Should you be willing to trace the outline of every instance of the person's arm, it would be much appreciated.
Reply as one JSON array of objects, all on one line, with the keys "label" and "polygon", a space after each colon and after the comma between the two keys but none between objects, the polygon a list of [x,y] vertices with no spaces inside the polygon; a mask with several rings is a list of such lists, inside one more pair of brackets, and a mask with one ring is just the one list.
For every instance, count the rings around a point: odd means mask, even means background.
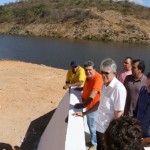
[{"label": "person's arm", "polygon": [[84,115],[86,115],[93,112],[97,110],[99,105],[99,100],[93,107],[89,109],[85,112],[84,111]]},{"label": "person's arm", "polygon": [[67,83],[67,84],[63,86],[63,89],[67,90],[69,87],[69,83]]},{"label": "person's arm", "polygon": [[69,87],[70,81],[69,77],[70,75],[70,71],[68,70],[66,78],[66,83],[63,87],[63,89],[67,90]]},{"label": "person's arm", "polygon": [[99,91],[93,91],[89,94],[91,95],[89,96],[84,104],[80,103],[75,104],[74,108],[79,109],[84,108],[89,105],[96,96],[98,92]]},{"label": "person's arm", "polygon": [[150,137],[146,137],[148,138],[142,138],[142,145],[145,147],[150,146]]},{"label": "person's arm", "polygon": [[[141,102],[144,101],[145,98],[147,98],[148,99],[147,94],[145,92],[147,91],[145,86],[141,87],[140,92],[138,97],[137,104],[136,104],[135,110],[133,110],[133,117],[137,118],[137,115],[139,110],[139,107]],[[142,95],[145,95],[145,96]],[[146,96],[146,97],[145,97]]]},{"label": "person's arm", "polygon": [[115,118],[118,118],[122,116],[123,112],[124,111],[115,111]]},{"label": "person's arm", "polygon": [[138,109],[139,101],[139,97],[137,103],[137,104],[135,108],[135,110],[133,110],[133,117],[136,118],[137,117]]},{"label": "person's arm", "polygon": [[83,83],[83,81],[79,81],[79,82],[67,84],[69,86],[67,87],[76,86],[81,86]]},{"label": "person's arm", "polygon": [[71,87],[72,86],[81,86],[83,83],[83,81],[78,81],[80,82],[72,83],[66,82],[66,85],[63,86],[63,90],[64,88],[65,90]]},{"label": "person's arm", "polygon": [[83,87],[77,87],[73,89],[77,91],[82,91],[83,89]]},{"label": "person's arm", "polygon": [[127,94],[126,90],[123,86],[121,87],[116,89],[116,91],[114,99],[114,118],[118,118],[122,116],[124,112],[126,100],[126,96]]},{"label": "person's arm", "polygon": [[76,112],[71,115],[78,116],[79,116],[83,117],[83,116],[93,112],[97,110],[99,105],[99,102],[97,102],[93,107],[85,112]]},{"label": "person's arm", "polygon": [[84,104],[85,107],[89,105],[96,96],[98,93],[98,91],[94,91],[94,89],[90,94],[90,96],[89,96]]}]

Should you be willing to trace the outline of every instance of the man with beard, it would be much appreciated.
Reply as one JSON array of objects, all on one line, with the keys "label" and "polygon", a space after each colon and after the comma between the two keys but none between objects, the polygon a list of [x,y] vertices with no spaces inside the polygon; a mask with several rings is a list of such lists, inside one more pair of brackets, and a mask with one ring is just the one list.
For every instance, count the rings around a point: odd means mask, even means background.
[{"label": "man with beard", "polygon": [[125,86],[127,91],[127,96],[125,108],[124,115],[127,116],[133,116],[133,114],[135,110],[137,103],[138,98],[140,91],[141,87],[145,85],[146,85],[146,76],[144,74],[145,66],[144,61],[140,60],[133,60],[132,63],[132,75],[128,75],[125,80],[124,83]]}]

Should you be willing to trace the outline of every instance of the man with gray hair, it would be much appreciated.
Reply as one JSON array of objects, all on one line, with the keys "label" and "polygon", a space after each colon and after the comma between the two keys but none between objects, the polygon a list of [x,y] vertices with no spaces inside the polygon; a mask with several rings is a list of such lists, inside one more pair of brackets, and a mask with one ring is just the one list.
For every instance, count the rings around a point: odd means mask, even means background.
[{"label": "man with gray hair", "polygon": [[102,60],[100,67],[101,72],[103,81],[103,85],[101,91],[101,96],[100,103],[98,109],[98,113],[96,121],[96,125],[97,143],[97,150],[104,150],[104,146],[103,135],[112,119],[120,117],[123,114],[125,105],[126,97],[126,90],[123,84],[116,78],[116,74],[117,66],[114,60],[110,58],[109,58]]}]

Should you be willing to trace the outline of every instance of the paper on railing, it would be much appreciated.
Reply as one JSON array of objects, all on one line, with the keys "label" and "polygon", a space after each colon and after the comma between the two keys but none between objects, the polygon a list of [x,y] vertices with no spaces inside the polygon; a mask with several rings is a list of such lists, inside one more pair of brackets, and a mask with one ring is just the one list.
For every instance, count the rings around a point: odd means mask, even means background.
[{"label": "paper on railing", "polygon": [[145,150],[150,150],[150,147],[144,147]]},{"label": "paper on railing", "polygon": [[65,150],[86,150],[85,142],[85,138],[84,127],[83,117],[78,117],[71,115],[75,112],[78,111],[82,111],[82,109],[74,109],[74,105],[77,103],[81,102],[81,94],[80,92],[75,90],[72,88],[70,91],[70,106],[68,120],[68,125],[66,137]]}]

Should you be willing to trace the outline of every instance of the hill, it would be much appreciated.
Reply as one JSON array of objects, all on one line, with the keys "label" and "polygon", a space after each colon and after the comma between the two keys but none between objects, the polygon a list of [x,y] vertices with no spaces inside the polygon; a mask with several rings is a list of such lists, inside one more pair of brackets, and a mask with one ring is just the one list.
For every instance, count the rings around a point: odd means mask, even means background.
[{"label": "hill", "polygon": [[26,0],[15,3],[3,6],[0,7],[0,33],[3,34],[33,35],[36,36],[44,36],[61,38],[80,39],[92,40],[109,41],[131,42],[136,43],[150,43],[150,8],[146,8],[132,3],[126,2],[116,2],[100,0],[51,0]]}]

